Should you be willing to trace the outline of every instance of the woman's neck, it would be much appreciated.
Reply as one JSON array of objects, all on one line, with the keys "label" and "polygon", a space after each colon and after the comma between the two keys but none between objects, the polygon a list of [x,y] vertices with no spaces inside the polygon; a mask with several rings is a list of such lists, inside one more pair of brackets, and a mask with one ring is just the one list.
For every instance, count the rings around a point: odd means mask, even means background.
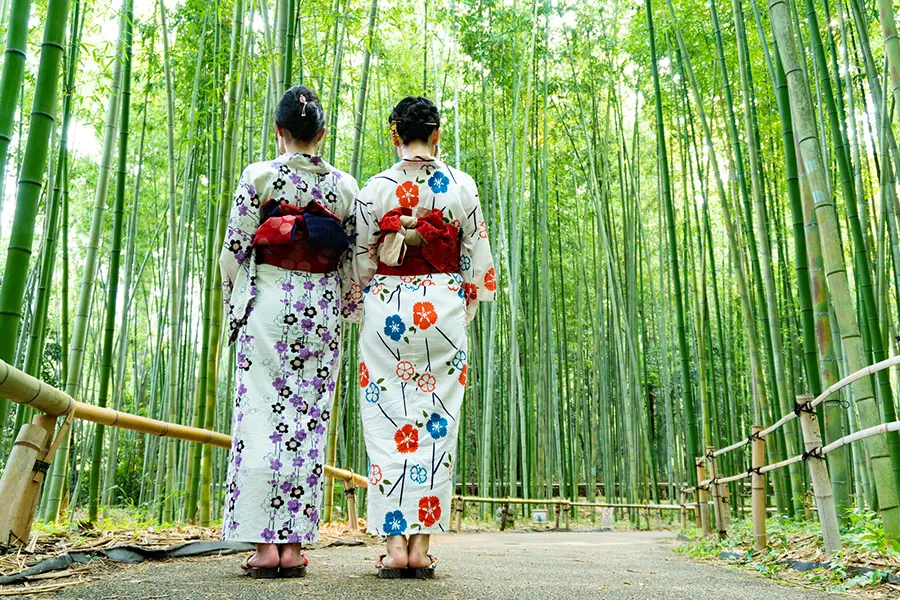
[{"label": "woman's neck", "polygon": [[306,143],[293,141],[289,142],[285,141],[284,146],[286,153],[296,153],[308,155],[316,155],[318,143],[313,142]]},{"label": "woman's neck", "polygon": [[408,144],[401,146],[401,158],[409,158],[421,156],[422,157],[433,157],[434,147],[426,142],[417,140],[411,142]]}]

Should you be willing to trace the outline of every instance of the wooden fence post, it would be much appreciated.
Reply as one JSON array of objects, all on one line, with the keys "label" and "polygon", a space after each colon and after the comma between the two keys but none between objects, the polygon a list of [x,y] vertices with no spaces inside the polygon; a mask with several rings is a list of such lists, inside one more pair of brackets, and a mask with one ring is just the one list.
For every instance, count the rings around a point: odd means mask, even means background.
[{"label": "wooden fence post", "polygon": [[555,519],[555,528],[556,530],[560,529],[561,508],[561,504],[558,502],[554,503]]},{"label": "wooden fence post", "polygon": [[350,530],[354,532],[358,531],[358,523],[356,501],[356,485],[352,475],[352,470],[350,470],[351,478],[344,483],[344,492],[347,501],[348,515]]},{"label": "wooden fence post", "polygon": [[509,502],[504,503],[501,509],[501,517],[500,530],[505,531],[507,523],[507,517],[509,513]]},{"label": "wooden fence post", "polygon": [[767,547],[766,526],[766,476],[759,471],[765,464],[765,440],[757,435],[764,430],[762,426],[753,426],[751,465],[752,474],[751,479],[751,487],[752,521],[754,545],[754,551],[762,551]]},{"label": "wooden fence post", "polygon": [[456,525],[455,529],[458,533],[462,531],[462,526],[464,506],[465,502],[463,496],[459,496],[457,500],[456,511]]},{"label": "wooden fence post", "polygon": [[821,453],[822,439],[814,409],[809,409],[809,403],[813,397],[808,395],[797,396],[797,403],[806,409],[800,411],[799,416],[806,451],[804,455],[809,468],[821,526],[826,553],[829,556],[841,551],[842,546],[836,509],[831,485],[824,457]]},{"label": "wooden fence post", "polygon": [[694,514],[695,527],[701,530],[702,526],[702,521],[701,517],[699,500],[699,496],[697,488],[694,488],[691,492],[694,508],[693,510]]},{"label": "wooden fence post", "polygon": [[567,500],[563,502],[562,508],[564,512],[564,522],[565,530],[568,531],[570,530],[570,516],[569,503]]},{"label": "wooden fence post", "polygon": [[681,515],[681,526],[682,530],[687,529],[687,512],[686,508],[687,494],[683,488],[680,493],[680,503],[681,507],[680,511]]},{"label": "wooden fence post", "polygon": [[56,419],[45,415],[37,415],[32,423],[22,426],[12,448],[0,481],[0,545],[27,544],[38,496],[37,492],[43,479],[42,472],[35,473],[35,467],[38,460],[42,460],[46,455]]},{"label": "wooden fence post", "polygon": [[718,475],[717,462],[714,453],[714,448],[710,445],[707,449],[707,456],[709,463],[710,470],[709,475],[712,482],[710,489],[713,495],[716,523],[716,528],[719,538],[723,539],[727,538],[726,517],[727,510],[724,499],[724,485],[717,483]]},{"label": "wooden fence post", "polygon": [[704,537],[710,535],[710,530],[708,493],[706,488],[701,487],[701,484],[706,478],[705,457],[695,457],[695,462],[697,474],[697,498],[700,514],[702,534]]}]

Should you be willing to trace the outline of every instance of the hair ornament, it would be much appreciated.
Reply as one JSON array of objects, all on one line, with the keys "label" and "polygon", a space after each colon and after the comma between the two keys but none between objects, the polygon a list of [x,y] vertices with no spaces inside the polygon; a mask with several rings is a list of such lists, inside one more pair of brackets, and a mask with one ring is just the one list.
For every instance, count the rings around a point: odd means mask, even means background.
[{"label": "hair ornament", "polygon": [[306,116],[306,111],[308,102],[306,96],[302,94],[298,96],[298,102],[302,107],[301,114],[302,118]]}]

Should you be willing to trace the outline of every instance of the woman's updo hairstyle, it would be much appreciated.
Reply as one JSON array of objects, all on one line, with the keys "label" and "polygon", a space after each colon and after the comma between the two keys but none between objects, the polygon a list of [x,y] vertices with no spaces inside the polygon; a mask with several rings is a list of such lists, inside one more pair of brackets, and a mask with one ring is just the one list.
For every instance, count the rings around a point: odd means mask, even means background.
[{"label": "woman's updo hairstyle", "polygon": [[427,142],[433,132],[440,127],[440,115],[438,109],[431,101],[424,97],[406,97],[396,105],[389,118],[389,122],[392,127],[396,126],[396,133],[405,145],[413,141],[423,141]]},{"label": "woman's updo hairstyle", "polygon": [[296,141],[311,142],[325,127],[325,113],[317,94],[309,88],[304,86],[294,86],[285,92],[275,110],[275,122],[281,128],[288,131]]}]

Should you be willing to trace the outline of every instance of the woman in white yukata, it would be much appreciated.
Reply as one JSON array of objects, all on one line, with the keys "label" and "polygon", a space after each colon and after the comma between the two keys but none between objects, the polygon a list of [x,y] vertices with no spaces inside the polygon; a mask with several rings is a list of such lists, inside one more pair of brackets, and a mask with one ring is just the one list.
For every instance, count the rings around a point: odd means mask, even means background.
[{"label": "woman in white yukata", "polygon": [[258,550],[241,567],[252,577],[296,577],[305,575],[307,561],[300,544],[317,541],[322,498],[325,438],[340,365],[341,278],[338,272],[340,262],[348,263],[348,237],[343,227],[358,189],[355,179],[325,163],[315,152],[325,133],[325,113],[314,91],[298,85],[285,93],[275,111],[278,159],[249,165],[244,171],[235,195],[220,261],[230,338],[237,347],[231,449],[223,525],[223,539],[255,542]]},{"label": "woman in white yukata", "polygon": [[398,103],[388,119],[400,159],[393,167],[371,178],[357,196],[353,255],[356,298],[362,298],[359,377],[362,422],[370,466],[367,511],[369,532],[387,537],[387,552],[376,565],[380,577],[432,577],[436,563],[428,553],[430,535],[449,530],[453,464],[456,458],[458,422],[468,373],[467,324],[474,318],[479,302],[492,300],[497,285],[487,234],[475,184],[470,176],[439,161],[440,115],[429,99],[409,97]]}]

